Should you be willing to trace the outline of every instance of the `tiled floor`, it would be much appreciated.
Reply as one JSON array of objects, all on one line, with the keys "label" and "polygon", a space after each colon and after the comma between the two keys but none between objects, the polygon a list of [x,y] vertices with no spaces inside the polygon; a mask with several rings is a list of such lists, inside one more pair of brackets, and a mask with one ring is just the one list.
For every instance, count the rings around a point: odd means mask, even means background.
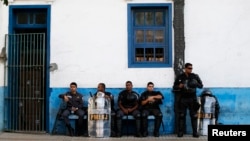
[{"label": "tiled floor", "polygon": [[0,133],[0,141],[83,141],[81,140],[88,141],[96,141],[100,140],[117,141],[157,141],[161,140],[170,141],[207,141],[207,136],[201,136],[198,138],[193,138],[192,135],[185,135],[181,138],[176,137],[176,135],[165,135],[158,137],[149,136],[147,137],[141,138],[137,138],[133,136],[124,136],[120,138],[102,138],[84,137],[72,137],[61,135],[40,134],[31,134],[15,133],[4,132]]}]

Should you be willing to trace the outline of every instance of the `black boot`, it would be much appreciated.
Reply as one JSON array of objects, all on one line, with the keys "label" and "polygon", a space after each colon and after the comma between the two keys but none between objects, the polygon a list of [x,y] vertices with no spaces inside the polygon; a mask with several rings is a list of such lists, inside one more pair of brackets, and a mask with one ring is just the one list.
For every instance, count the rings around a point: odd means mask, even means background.
[{"label": "black boot", "polygon": [[154,135],[155,137],[159,137],[159,131],[162,121],[162,117],[156,117],[154,127]]},{"label": "black boot", "polygon": [[194,137],[198,138],[199,136],[198,132],[197,131],[197,119],[193,119],[191,120],[193,132],[193,137]]},{"label": "black boot", "polygon": [[140,131],[141,127],[141,122],[139,117],[138,119],[136,119],[135,123],[136,121],[136,132],[135,137],[141,137],[141,129]]},{"label": "black boot", "polygon": [[184,120],[182,119],[180,119],[178,123],[178,130],[177,137],[183,137],[184,131],[183,133],[184,129]]},{"label": "black boot", "polygon": [[118,137],[122,137],[122,120],[121,119],[117,119],[117,123],[116,121],[117,125],[117,131],[116,136]]},{"label": "black boot", "polygon": [[147,117],[143,117],[142,120],[142,135],[143,137],[147,137],[148,135],[148,121]]},{"label": "black boot", "polygon": [[79,118],[80,119],[76,120],[77,125],[76,123],[76,136],[82,136],[83,134],[83,116],[79,116]]},{"label": "black boot", "polygon": [[65,125],[67,126],[69,133],[70,136],[74,136],[74,130],[71,126],[70,124]]},{"label": "black boot", "polygon": [[111,116],[111,135],[109,136],[113,137],[116,137],[115,126],[115,116]]},{"label": "black boot", "polygon": [[90,137],[88,131],[88,121],[89,120],[85,119],[83,121],[83,136],[86,137]]}]

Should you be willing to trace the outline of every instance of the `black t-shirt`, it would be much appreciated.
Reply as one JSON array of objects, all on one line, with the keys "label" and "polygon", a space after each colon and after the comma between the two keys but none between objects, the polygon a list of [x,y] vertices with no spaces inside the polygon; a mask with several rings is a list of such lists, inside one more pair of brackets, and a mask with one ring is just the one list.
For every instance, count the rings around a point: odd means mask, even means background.
[{"label": "black t-shirt", "polygon": [[157,91],[150,91],[152,92],[148,91],[144,91],[141,95],[140,100],[140,102],[146,99],[150,96],[162,95],[160,96],[162,96],[162,99],[161,99],[157,99],[155,102],[151,102],[144,105],[141,105],[141,108],[144,109],[160,109],[159,105],[162,104],[162,100],[163,98],[164,100],[164,97],[161,92]]},{"label": "black t-shirt", "polygon": [[121,102],[121,103],[123,106],[123,107],[127,108],[131,108],[137,105],[139,101],[139,94],[134,91],[130,92],[126,90],[124,90],[120,92],[118,96],[118,103]]}]

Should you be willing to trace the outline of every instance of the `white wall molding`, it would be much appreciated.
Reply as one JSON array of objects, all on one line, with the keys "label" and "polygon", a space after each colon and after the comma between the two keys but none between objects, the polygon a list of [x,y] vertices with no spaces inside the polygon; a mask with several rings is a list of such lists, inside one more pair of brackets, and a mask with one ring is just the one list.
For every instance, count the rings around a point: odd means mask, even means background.
[{"label": "white wall molding", "polygon": [[30,1],[26,0],[8,0],[9,3],[22,2],[41,2],[52,3],[57,0],[28,0]]}]

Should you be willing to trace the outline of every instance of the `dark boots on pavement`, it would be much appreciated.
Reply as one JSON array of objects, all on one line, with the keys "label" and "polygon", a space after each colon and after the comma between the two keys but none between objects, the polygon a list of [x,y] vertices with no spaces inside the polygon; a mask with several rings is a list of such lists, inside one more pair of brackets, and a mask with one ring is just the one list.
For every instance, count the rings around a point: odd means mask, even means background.
[{"label": "dark boots on pavement", "polygon": [[66,125],[69,132],[70,137],[71,136],[74,136],[74,129],[70,126],[72,125],[68,124]]},{"label": "dark boots on pavement", "polygon": [[143,117],[142,120],[142,137],[147,137],[148,135],[148,121],[147,117]]},{"label": "dark boots on pavement", "polygon": [[136,119],[135,118],[136,126],[136,130],[135,137],[141,137],[142,136],[141,133],[141,123],[140,118]]},{"label": "dark boots on pavement", "polygon": [[156,117],[154,125],[154,135],[155,137],[159,137],[160,136],[159,131],[162,121],[162,117]]},{"label": "dark boots on pavement", "polygon": [[198,138],[199,136],[198,132],[197,131],[197,119],[196,118],[191,120],[193,132],[193,137]]}]

